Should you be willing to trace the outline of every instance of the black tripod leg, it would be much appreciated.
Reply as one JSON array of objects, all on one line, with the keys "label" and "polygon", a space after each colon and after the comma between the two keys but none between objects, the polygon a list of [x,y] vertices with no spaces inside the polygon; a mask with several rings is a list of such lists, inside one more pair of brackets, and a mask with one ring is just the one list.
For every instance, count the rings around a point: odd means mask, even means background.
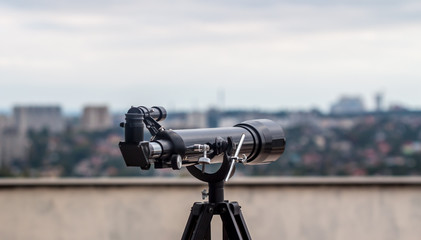
[{"label": "black tripod leg", "polygon": [[248,229],[241,211],[241,206],[239,206],[238,202],[231,202],[230,204],[231,210],[232,210],[238,226],[241,232],[243,239],[251,239]]},{"label": "black tripod leg", "polygon": [[199,203],[195,203],[193,206],[187,223],[181,240],[210,240],[210,229],[211,221],[213,216],[214,208],[208,204]]},{"label": "black tripod leg", "polygon": [[226,227],[225,227],[223,223],[223,240],[228,240],[229,239]]},{"label": "black tripod leg", "polygon": [[186,240],[190,239],[198,218],[200,214],[202,206],[202,203],[194,203],[194,205],[192,206],[190,214],[187,222],[183,233],[182,240]]},{"label": "black tripod leg", "polygon": [[223,222],[224,230],[224,240],[229,239],[231,240],[244,239],[250,240],[251,238],[249,233],[245,222],[241,212],[240,207],[236,201],[232,203],[226,203],[221,213],[221,218]]},{"label": "black tripod leg", "polygon": [[241,240],[243,239],[239,228],[235,218],[233,212],[230,207],[229,203],[225,203],[219,207],[222,207],[220,215],[223,222],[224,240],[227,239],[226,236],[228,236],[228,240],[229,239],[234,240]]}]

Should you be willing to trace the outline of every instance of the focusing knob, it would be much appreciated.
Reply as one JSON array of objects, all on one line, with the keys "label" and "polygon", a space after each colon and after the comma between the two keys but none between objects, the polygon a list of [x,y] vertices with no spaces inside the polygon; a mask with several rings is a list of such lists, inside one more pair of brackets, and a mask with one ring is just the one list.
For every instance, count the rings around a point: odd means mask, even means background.
[{"label": "focusing knob", "polygon": [[180,170],[182,166],[182,159],[180,155],[178,154],[173,154],[171,157],[171,165],[173,170]]}]

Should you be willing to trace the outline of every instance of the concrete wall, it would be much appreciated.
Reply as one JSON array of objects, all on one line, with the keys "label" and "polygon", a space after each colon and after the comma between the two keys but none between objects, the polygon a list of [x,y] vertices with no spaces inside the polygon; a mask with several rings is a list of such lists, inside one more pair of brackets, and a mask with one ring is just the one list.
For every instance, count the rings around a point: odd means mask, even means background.
[{"label": "concrete wall", "polygon": [[[70,179],[66,180],[0,180],[0,239],[40,239],[44,240],[73,239],[180,239],[193,202],[201,200],[201,192],[206,186],[194,179],[91,179],[79,180]],[[352,178],[348,179],[336,178],[286,178],[254,179],[249,178],[232,180],[225,188],[226,199],[238,201],[242,207],[242,211],[253,239],[272,239],[295,240],[304,239],[325,240],[368,239],[372,240],[421,239],[421,178]],[[213,220],[213,239],[221,239],[221,222],[217,216]]]}]

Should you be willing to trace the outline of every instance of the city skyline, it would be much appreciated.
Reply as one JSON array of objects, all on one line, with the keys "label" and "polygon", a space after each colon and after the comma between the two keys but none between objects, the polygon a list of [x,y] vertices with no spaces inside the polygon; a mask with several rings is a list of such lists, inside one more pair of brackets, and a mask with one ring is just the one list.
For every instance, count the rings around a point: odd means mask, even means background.
[{"label": "city skyline", "polygon": [[[421,110],[417,108],[408,108],[407,106],[399,104],[385,105],[384,100],[384,94],[378,93],[373,96],[374,107],[367,108],[367,105],[364,100],[360,96],[342,95],[340,96],[325,110],[314,107],[309,109],[291,109],[283,108],[273,109],[251,108],[227,108],[211,106],[203,109],[176,109],[173,105],[167,106],[163,106],[168,112],[177,113],[204,113],[217,110],[221,113],[226,112],[234,112],[238,111],[245,112],[257,112],[270,114],[282,112],[288,113],[301,112],[311,112],[316,111],[322,114],[331,115],[358,115],[367,113],[390,112],[421,112]],[[7,109],[0,109],[0,115],[11,117],[16,110],[22,108],[31,108],[35,109],[40,108],[57,108],[63,116],[74,117],[83,115],[87,108],[97,108],[106,110],[112,115],[119,115],[123,116],[127,109],[113,109],[107,104],[101,104],[97,103],[93,104],[84,102],[80,108],[73,110],[64,108],[61,104],[49,103],[43,103],[39,104],[35,103],[28,103],[26,104],[15,104]],[[135,107],[140,105],[131,105]],[[145,107],[152,107],[151,105]],[[154,106],[160,106],[155,104]]]},{"label": "city skyline", "polygon": [[106,104],[114,111],[125,110],[132,105],[161,105],[173,110],[203,110],[216,105],[229,109],[289,110],[318,108],[326,112],[341,95],[361,96],[369,109],[375,109],[374,95],[379,92],[385,94],[384,105],[399,104],[412,109],[421,109],[419,94],[421,71],[419,67],[421,47],[421,4],[416,1],[340,1],[271,1],[247,2],[225,1],[207,2],[185,1],[178,3],[163,0],[151,2],[141,1],[67,1],[59,2],[45,0],[29,1],[0,1],[0,92],[0,111],[6,111],[16,104],[58,104],[67,112],[78,112],[86,104]]},{"label": "city skyline", "polygon": [[[243,111],[253,111],[272,112],[285,111],[289,112],[302,111],[311,111],[315,110],[325,114],[335,114],[335,106],[342,103],[344,101],[356,101],[360,103],[359,110],[353,113],[364,112],[389,111],[400,109],[412,111],[420,111],[420,108],[414,107],[416,108],[406,106],[400,102],[393,102],[387,106],[384,100],[384,94],[380,93],[376,93],[369,100],[368,104],[361,95],[349,95],[345,94],[339,96],[325,108],[320,108],[314,105],[308,108],[289,108],[285,107],[273,108],[245,107],[224,107],[225,104],[221,102],[215,105],[211,105],[201,108],[190,107],[192,108],[177,108],[174,103],[164,106],[168,111],[175,112],[205,112],[214,109],[222,111],[234,111],[238,110]],[[23,102],[21,103],[13,104],[8,108],[0,108],[0,114],[12,115],[13,109],[17,107],[58,107],[64,115],[73,116],[82,114],[82,113],[86,107],[106,107],[112,114],[116,114],[124,112],[131,106],[138,106],[141,104],[134,104],[121,108],[112,108],[109,104],[104,102],[90,103],[89,102],[81,103],[81,106],[76,108],[66,108],[66,106],[62,104],[54,102]],[[153,106],[160,106],[159,104],[143,105],[142,106],[152,107]],[[220,92],[217,96],[221,96]],[[381,100],[377,100],[380,96]]]}]

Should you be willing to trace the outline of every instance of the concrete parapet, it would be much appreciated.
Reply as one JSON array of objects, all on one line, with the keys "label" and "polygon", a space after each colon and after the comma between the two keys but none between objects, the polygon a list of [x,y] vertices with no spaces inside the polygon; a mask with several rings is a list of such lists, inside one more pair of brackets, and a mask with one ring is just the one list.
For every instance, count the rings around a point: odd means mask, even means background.
[{"label": "concrete parapet", "polygon": [[[124,179],[107,178],[103,179],[0,179],[0,239],[180,239],[193,202],[201,200],[201,191],[207,186],[194,178],[180,179],[134,178]],[[360,239],[376,239],[381,240],[394,239],[421,239],[421,178],[415,177],[401,178],[235,178],[227,184],[225,192],[226,199],[239,202],[253,239],[313,239],[317,240]],[[215,218],[213,222],[213,239],[221,239],[220,228],[220,220]]]}]

